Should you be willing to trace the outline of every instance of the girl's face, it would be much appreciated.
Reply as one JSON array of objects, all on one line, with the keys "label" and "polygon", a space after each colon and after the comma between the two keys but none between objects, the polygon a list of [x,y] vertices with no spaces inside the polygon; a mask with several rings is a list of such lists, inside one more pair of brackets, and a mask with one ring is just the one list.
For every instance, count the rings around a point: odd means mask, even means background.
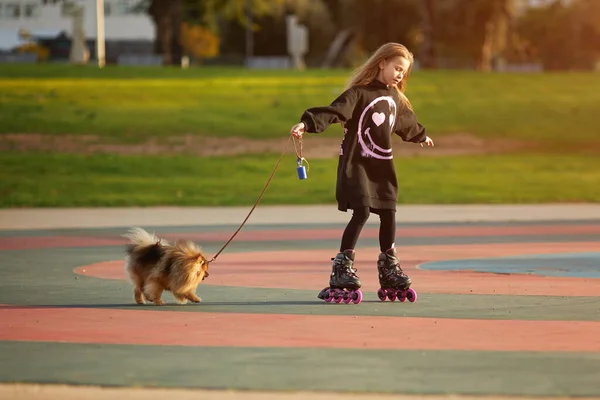
[{"label": "girl's face", "polygon": [[379,80],[390,87],[394,87],[398,85],[404,78],[408,71],[410,67],[410,61],[404,57],[399,56],[387,60],[381,61],[379,65],[380,71],[378,77]]}]

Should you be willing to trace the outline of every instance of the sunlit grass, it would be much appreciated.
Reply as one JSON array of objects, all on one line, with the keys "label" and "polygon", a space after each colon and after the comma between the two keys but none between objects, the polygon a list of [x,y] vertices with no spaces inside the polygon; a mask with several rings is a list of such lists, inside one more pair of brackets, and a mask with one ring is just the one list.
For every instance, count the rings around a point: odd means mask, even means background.
[{"label": "sunlit grass", "polygon": [[[256,138],[272,138],[286,134],[290,126],[298,120],[303,110],[312,106],[328,104],[342,91],[349,72],[344,70],[274,71],[253,71],[231,68],[200,68],[185,70],[170,68],[122,68],[112,67],[101,70],[89,67],[55,66],[23,66],[19,68],[0,65],[0,133],[92,134],[114,141],[143,141],[150,137],[164,137],[186,134]],[[536,74],[485,74],[459,71],[413,72],[407,92],[421,121],[434,136],[455,133],[470,133],[478,136],[547,141],[552,143],[600,141],[600,119],[597,115],[600,103],[600,74],[586,73]]]},{"label": "sunlit grass", "polygon": [[[572,73],[548,74],[484,74],[460,71],[414,72],[407,92],[422,123],[434,137],[456,133],[469,133],[480,137],[538,141],[535,152],[498,155],[405,158],[396,160],[400,187],[399,203],[519,203],[600,201],[600,117],[600,74]],[[92,135],[102,142],[130,143],[190,134],[220,137],[284,138],[306,107],[329,104],[343,89],[349,70],[253,71],[236,68],[197,68],[193,69],[112,67],[102,69],[61,65],[0,65],[0,142],[2,133],[26,133]],[[236,156],[228,157],[78,155],[0,152],[0,207],[202,205],[252,205],[276,163],[277,155]],[[294,157],[287,155],[264,199],[263,204],[313,204],[334,203],[336,159],[312,159],[308,181],[297,180]],[[341,136],[341,129],[336,125],[323,135]]]},{"label": "sunlit grass", "polygon": [[[182,156],[170,157],[98,155],[86,156],[38,153],[22,154],[0,153],[0,207],[134,206],[172,205],[193,206],[251,206],[257,198],[277,161],[277,155],[202,158]],[[468,156],[437,158],[421,157],[398,159],[396,163],[399,181],[399,202],[421,204],[470,203],[600,202],[600,164],[595,156],[556,155],[495,155],[491,156]],[[297,180],[293,155],[286,155],[261,204],[311,204],[334,203],[336,164],[334,159],[312,160],[307,180]]]}]

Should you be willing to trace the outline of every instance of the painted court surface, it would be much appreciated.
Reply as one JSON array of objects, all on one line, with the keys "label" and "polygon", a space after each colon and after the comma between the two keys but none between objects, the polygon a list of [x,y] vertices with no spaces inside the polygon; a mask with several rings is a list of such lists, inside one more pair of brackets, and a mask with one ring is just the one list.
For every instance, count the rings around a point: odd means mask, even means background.
[{"label": "painted court surface", "polygon": [[[336,254],[344,224],[327,220],[289,223],[279,220],[256,225],[250,222],[210,267],[210,276],[198,289],[202,304],[177,305],[168,293],[164,296],[167,306],[136,305],[123,268],[124,226],[0,230],[0,398],[203,398],[227,399],[236,398],[385,398],[387,394],[402,394],[412,399],[432,395],[550,397],[600,397],[600,218],[460,222],[403,222],[400,214],[396,240],[404,270],[411,276],[418,295],[417,302],[379,302],[375,259],[379,252],[376,216],[371,218],[358,243],[356,262],[365,299],[359,305],[327,304],[315,297],[328,282],[332,257]],[[212,258],[240,224],[171,225],[141,225],[167,239],[184,238],[198,242]],[[76,389],[60,386],[33,387],[28,384],[77,385]]]}]

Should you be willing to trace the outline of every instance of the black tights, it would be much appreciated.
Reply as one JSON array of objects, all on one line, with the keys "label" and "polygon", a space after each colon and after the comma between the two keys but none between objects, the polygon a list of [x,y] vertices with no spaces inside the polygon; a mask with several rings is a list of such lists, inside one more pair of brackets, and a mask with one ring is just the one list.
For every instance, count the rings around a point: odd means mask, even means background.
[{"label": "black tights", "polygon": [[[361,232],[370,215],[370,211],[369,207],[358,208],[353,210],[353,214],[351,219],[346,227],[342,237],[340,251],[354,249],[359,238]],[[395,210],[377,210],[372,212],[378,214],[380,219],[379,241],[381,252],[384,252],[393,247],[395,239],[396,222],[395,219]]]}]

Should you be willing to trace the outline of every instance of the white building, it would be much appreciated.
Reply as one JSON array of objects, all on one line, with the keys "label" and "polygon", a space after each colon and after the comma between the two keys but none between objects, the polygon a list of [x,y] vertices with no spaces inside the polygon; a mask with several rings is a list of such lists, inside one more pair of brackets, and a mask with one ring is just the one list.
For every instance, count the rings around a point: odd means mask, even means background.
[{"label": "white building", "polygon": [[[515,2],[517,14],[521,14],[525,12],[528,8],[532,8],[543,7],[548,6],[556,0],[516,0]],[[564,4],[569,4],[574,0],[562,0]]]},{"label": "white building", "polygon": [[[55,36],[64,31],[67,35],[71,37],[72,20],[65,12],[64,2],[59,0],[0,0],[0,50],[9,50],[21,44],[18,33],[22,28],[28,31],[34,36]],[[105,18],[104,16],[105,37],[106,41],[153,41],[155,34],[154,25],[149,15],[144,12],[133,12],[132,7],[140,2],[137,0],[104,0]],[[96,40],[96,0],[76,0],[73,2],[84,6],[84,28],[86,39]]]}]

